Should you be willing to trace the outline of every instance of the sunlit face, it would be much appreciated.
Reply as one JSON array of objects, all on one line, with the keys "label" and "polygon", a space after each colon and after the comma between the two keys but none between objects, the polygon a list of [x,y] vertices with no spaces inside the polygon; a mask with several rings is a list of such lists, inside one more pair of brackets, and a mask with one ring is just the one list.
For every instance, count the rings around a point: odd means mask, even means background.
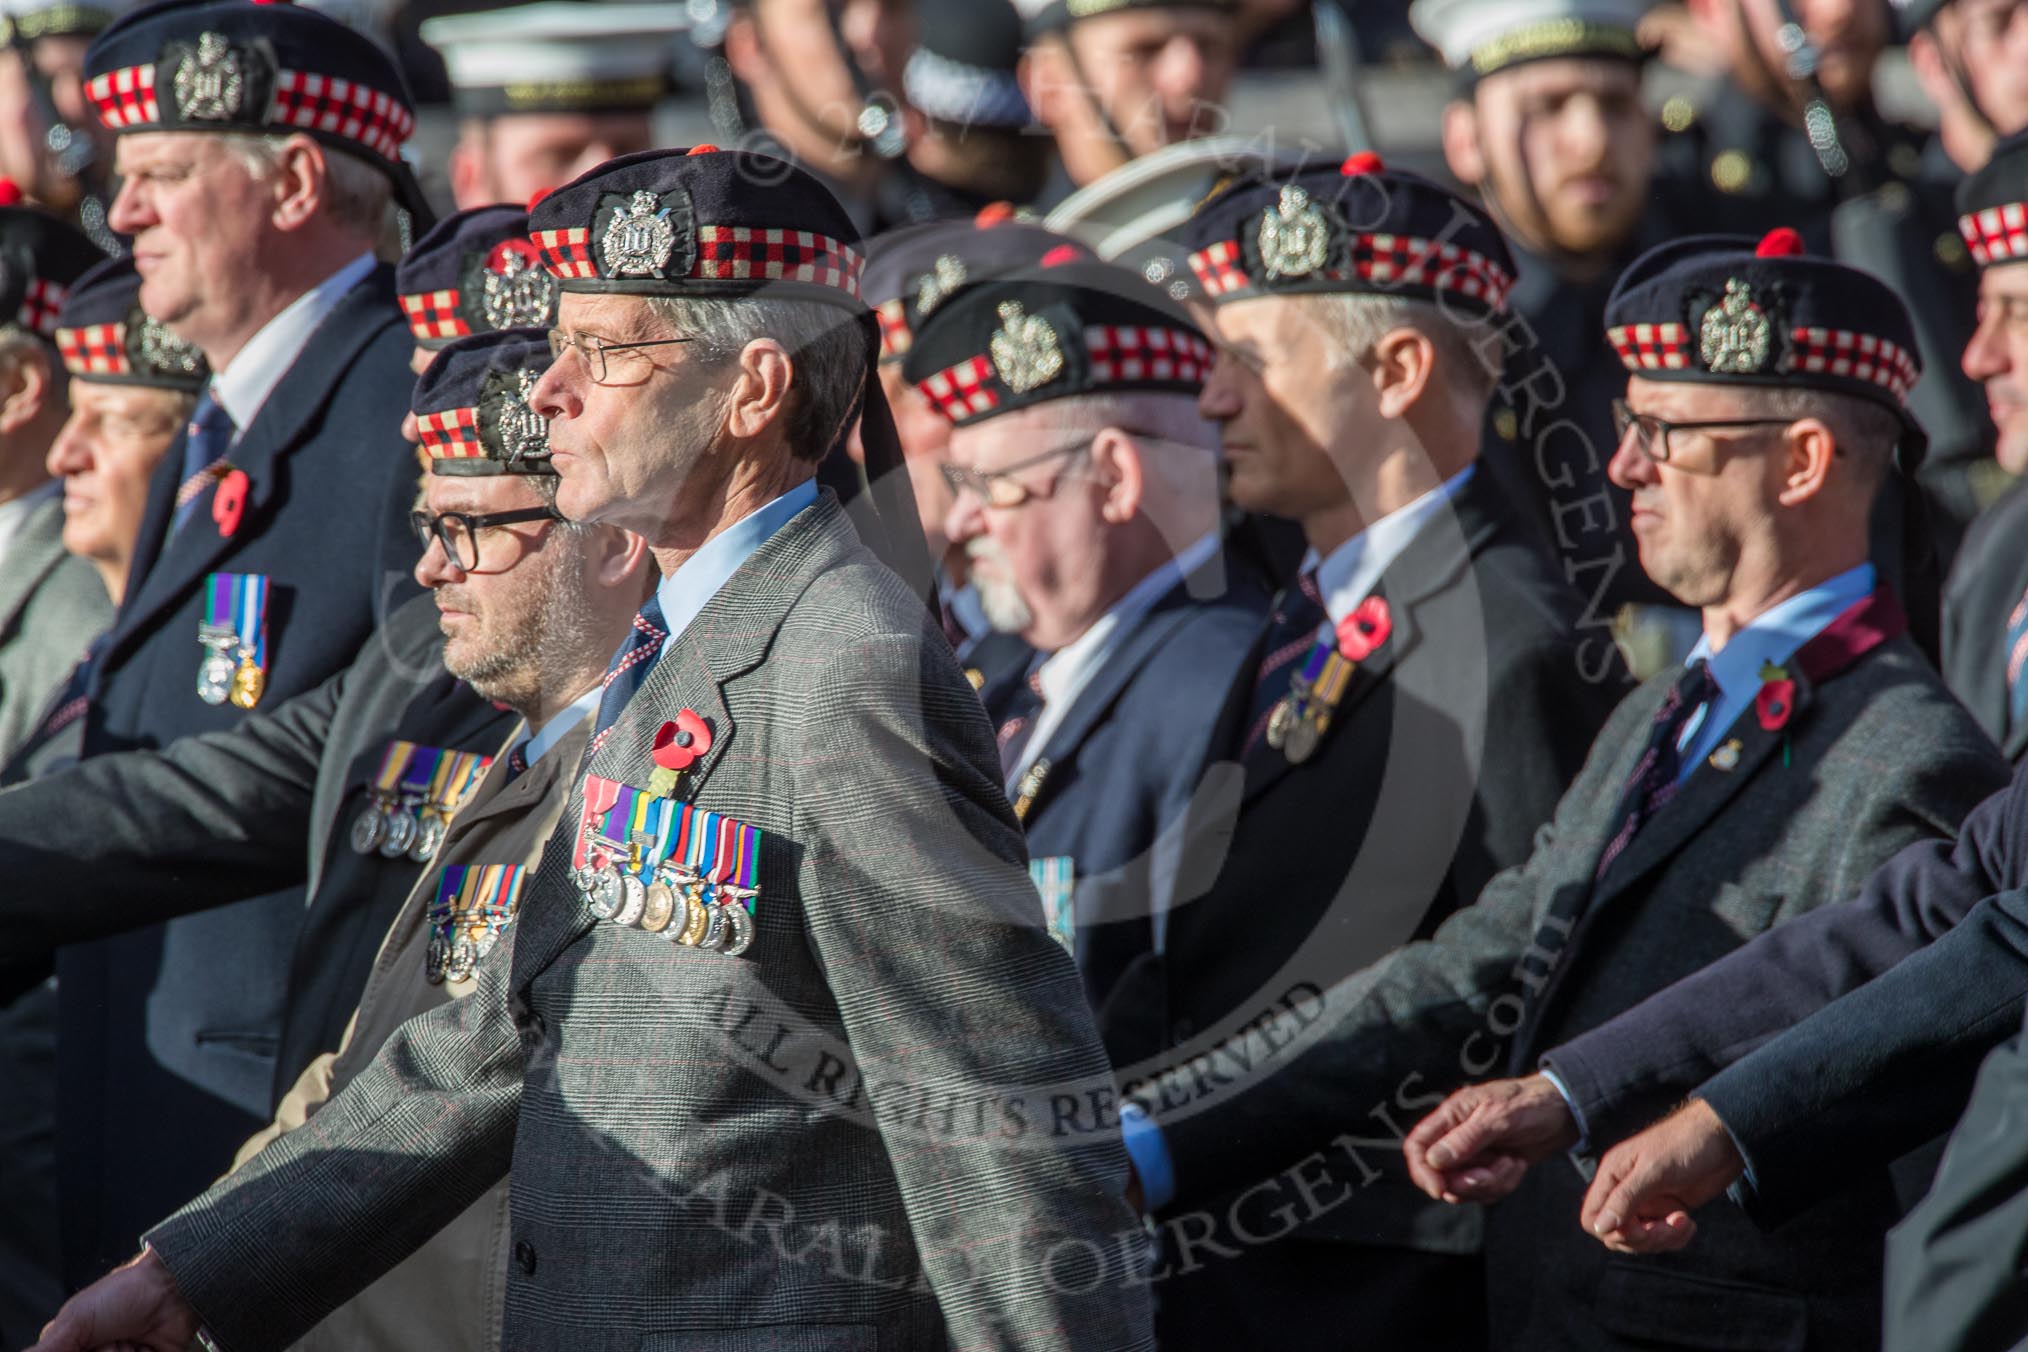
[{"label": "sunlit face", "polygon": [[1952,53],[1978,108],[2002,137],[2028,128],[2028,5],[2019,0],[1956,0],[1938,13],[1934,26],[1938,41]]},{"label": "sunlit face", "polygon": [[[1754,426],[1708,430],[1677,429],[1668,433],[1668,461],[1661,464],[1636,448],[1633,430],[1621,440],[1607,466],[1610,481],[1633,494],[1631,522],[1642,568],[1650,578],[1688,607],[1715,605],[1726,599],[1746,541],[1763,529],[1776,508],[1783,459],[1771,451],[1780,444],[1780,426]],[[1746,393],[1713,385],[1653,381],[1636,376],[1629,379],[1626,400],[1633,411],[1680,423],[1763,416]]]},{"label": "sunlit face", "polygon": [[1639,70],[1628,62],[1572,59],[1533,62],[1493,74],[1478,84],[1473,99],[1478,145],[1485,167],[1483,189],[1526,239],[1560,252],[1583,255],[1614,249],[1629,239],[1641,219],[1655,165],[1655,129],[1641,102]]},{"label": "sunlit face", "polygon": [[1215,339],[1216,357],[1199,401],[1200,414],[1220,427],[1229,497],[1242,508],[1297,520],[1346,502],[1350,490],[1333,457],[1370,443],[1380,420],[1369,381],[1331,368],[1328,341],[1297,301],[1278,298],[1257,298],[1228,304],[1200,317]]},{"label": "sunlit face", "polygon": [[1961,358],[1964,374],[1984,387],[1989,414],[1997,432],[1995,455],[2001,466],[2012,474],[2028,473],[2028,267],[2016,262],[1981,270],[1977,324]]},{"label": "sunlit face", "polygon": [[653,140],[649,116],[645,112],[594,114],[568,113],[515,113],[467,123],[454,156],[453,187],[455,202],[460,209],[500,202],[524,204],[538,193],[552,190],[610,159],[652,148]]},{"label": "sunlit face", "polygon": [[238,296],[229,280],[260,268],[271,239],[272,187],[249,171],[215,136],[200,133],[152,132],[121,137],[117,146],[117,170],[124,180],[109,213],[111,228],[132,236],[132,258],[142,281],[139,298],[143,310],[201,349],[239,323]]},{"label": "sunlit face", "polygon": [[47,455],[47,469],[62,482],[65,518],[62,543],[69,552],[100,563],[124,565],[131,557],[146,503],[151,476],[188,416],[193,399],[172,391],[74,378],[69,385],[70,414]]},{"label": "sunlit face", "polygon": [[1222,11],[1191,8],[1134,7],[1078,20],[1068,32],[1083,77],[1089,82],[1099,105],[1135,155],[1145,155],[1166,145],[1225,130],[1223,107],[1239,57],[1235,18]]}]

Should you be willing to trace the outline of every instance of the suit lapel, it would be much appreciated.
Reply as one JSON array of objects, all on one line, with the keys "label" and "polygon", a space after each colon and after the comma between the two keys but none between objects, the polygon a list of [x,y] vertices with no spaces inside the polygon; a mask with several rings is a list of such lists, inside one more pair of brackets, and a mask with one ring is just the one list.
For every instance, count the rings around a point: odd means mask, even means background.
[{"label": "suit lapel", "polygon": [[533,977],[598,921],[568,876],[584,806],[583,780],[587,774],[645,788],[655,769],[650,740],[663,721],[686,707],[704,718],[713,731],[710,751],[685,774],[676,796],[694,802],[742,731],[733,722],[723,691],[724,685],[760,665],[791,606],[812,581],[858,545],[857,536],[834,494],[824,489],[817,503],[787,523],[763,543],[665,650],[619,717],[600,752],[582,769],[540,865],[543,902],[517,939],[514,964],[518,978]]},{"label": "suit lapel", "polygon": [[36,507],[8,551],[7,566],[0,570],[0,633],[11,629],[27,601],[48,574],[66,556],[61,541],[62,518],[60,503],[53,501]]},{"label": "suit lapel", "polygon": [[279,489],[282,476],[279,462],[296,449],[322,414],[346,370],[383,329],[400,320],[391,295],[391,271],[382,265],[346,294],[311,334],[307,344],[247,427],[241,430],[228,457],[231,466],[247,475],[248,489],[241,529],[232,537],[223,537],[203,514],[170,535],[184,440],[180,435],[155,472],[139,538],[134,574],[139,580],[120,613],[106,659],[115,663],[139,632],[176,605],[245,540],[254,538]]}]

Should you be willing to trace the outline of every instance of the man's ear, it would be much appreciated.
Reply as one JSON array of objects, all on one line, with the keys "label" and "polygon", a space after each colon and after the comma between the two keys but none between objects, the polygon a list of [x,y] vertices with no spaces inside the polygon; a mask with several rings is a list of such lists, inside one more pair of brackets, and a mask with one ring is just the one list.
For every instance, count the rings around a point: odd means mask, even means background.
[{"label": "man's ear", "polygon": [[307,135],[299,133],[287,137],[276,164],[272,217],[276,227],[284,231],[298,230],[315,217],[328,200],[330,188],[329,167],[324,147]]},{"label": "man's ear", "polygon": [[757,437],[786,414],[793,373],[793,361],[779,342],[764,338],[749,342],[738,356],[731,386],[727,393],[724,421],[727,434],[742,441]]},{"label": "man's ear", "polygon": [[1375,344],[1368,362],[1381,414],[1390,419],[1404,418],[1423,396],[1433,378],[1436,356],[1434,345],[1427,336],[1414,328],[1400,327],[1388,332]]},{"label": "man's ear", "polygon": [[643,589],[656,570],[646,540],[637,534],[616,527],[594,526],[590,530],[594,538],[594,577],[598,585],[611,589]]},{"label": "man's ear", "polygon": [[452,148],[448,162],[448,175],[453,201],[464,207],[479,205],[494,200],[495,194],[490,190],[485,169],[485,132],[479,125],[468,125]]},{"label": "man's ear", "polygon": [[1145,498],[1146,484],[1142,446],[1133,434],[1118,428],[1107,428],[1100,431],[1093,441],[1090,453],[1095,475],[1106,487],[1100,513],[1108,523],[1118,525],[1130,521],[1140,510]]},{"label": "man's ear", "polygon": [[1442,116],[1441,131],[1442,147],[1447,167],[1460,182],[1469,187],[1479,187],[1485,175],[1486,168],[1480,144],[1478,118],[1475,106],[1467,100],[1455,99],[1445,105]]},{"label": "man's ear", "polygon": [[54,376],[49,359],[41,350],[24,348],[16,351],[12,358],[0,363],[0,435],[10,435],[35,422],[46,411],[54,386]]},{"label": "man's ear", "polygon": [[1777,501],[1784,507],[1794,507],[1821,494],[1830,475],[1831,465],[1837,450],[1835,436],[1831,428],[1817,417],[1798,419],[1784,431],[1784,453],[1782,457],[1782,482]]}]

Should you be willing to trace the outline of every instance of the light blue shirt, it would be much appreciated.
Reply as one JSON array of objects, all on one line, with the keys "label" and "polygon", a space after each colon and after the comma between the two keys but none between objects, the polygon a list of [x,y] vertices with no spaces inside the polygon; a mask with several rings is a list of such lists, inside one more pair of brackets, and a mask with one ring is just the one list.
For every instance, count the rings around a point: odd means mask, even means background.
[{"label": "light blue shirt", "polygon": [[814,479],[792,488],[710,539],[658,586],[656,595],[669,632],[662,649],[679,637],[722,587],[785,523],[817,502],[818,489]]},{"label": "light blue shirt", "polygon": [[532,733],[527,733],[524,721],[524,735],[518,742],[528,766],[532,767],[550,750],[581,722],[595,714],[602,692],[602,687],[595,686],[576,701],[552,717]]},{"label": "light blue shirt", "polygon": [[1764,664],[1782,665],[1847,609],[1875,591],[1875,569],[1866,562],[1819,585],[1792,596],[1754,618],[1744,629],[1733,635],[1722,650],[1713,652],[1708,638],[1700,638],[1686,660],[1686,667],[1705,660],[1720,693],[1687,723],[1680,743],[1679,785],[1715,750],[1723,736],[1753,703],[1762,685],[1761,671]]}]

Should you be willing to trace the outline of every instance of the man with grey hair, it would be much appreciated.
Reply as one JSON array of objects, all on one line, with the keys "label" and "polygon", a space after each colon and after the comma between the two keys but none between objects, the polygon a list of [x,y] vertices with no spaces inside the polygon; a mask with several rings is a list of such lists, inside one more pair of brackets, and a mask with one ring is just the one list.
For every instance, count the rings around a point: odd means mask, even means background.
[{"label": "man with grey hair", "polygon": [[[1162,1048],[1164,1023],[1155,966],[1177,877],[1174,855],[1209,747],[1211,718],[1244,662],[1266,608],[1266,589],[1221,549],[1215,431],[1195,408],[1211,349],[1195,325],[1133,273],[1098,262],[1037,269],[963,290],[920,323],[905,369],[928,400],[954,422],[945,472],[954,493],[944,532],[969,558],[971,579],[995,628],[1019,634],[1037,653],[1021,676],[984,691],[997,730],[1005,786],[1026,834],[1034,877],[1051,934],[1074,953],[1114,1064],[1132,1064]],[[1009,396],[979,409],[952,374],[986,362],[1003,378],[1020,375],[1021,346],[1010,344],[1005,306],[1039,319],[1064,360],[1041,381],[1009,380]],[[1142,362],[1120,359],[1126,341],[1149,356]],[[1035,351],[1045,343],[1039,328],[1027,336]]]},{"label": "man with grey hair", "polygon": [[[1318,993],[1434,927],[1527,853],[1624,685],[1611,642],[1581,639],[1581,604],[1476,457],[1498,350],[1491,342],[1514,272],[1502,236],[1481,211],[1435,185],[1360,154],[1340,165],[1231,186],[1205,203],[1183,233],[1190,271],[1205,296],[1217,356],[1199,405],[1221,427],[1230,496],[1241,507],[1298,521],[1310,554],[1230,692],[1206,772],[1240,780],[1225,800],[1208,790],[1182,871],[1204,894],[1178,903],[1168,926],[1166,1065],[1202,1070],[1186,1094],[1147,1066],[1126,1069],[1137,1102],[1127,1139],[1150,1204],[1181,1198],[1158,1308],[1163,1326],[1185,1343],[1244,1338],[1263,1303],[1301,1327],[1327,1327],[1353,1311],[1372,1346],[1458,1348],[1485,1345],[1478,1217],[1445,1210],[1413,1191],[1392,1152],[1367,1147],[1282,1176],[1238,1134],[1195,1130],[1273,1083],[1297,1031],[1331,1012]],[[1354,1137],[1385,1136],[1402,1105],[1384,1100],[1376,1118],[1343,1124]],[[1205,1154],[1219,1161],[1217,1183],[1203,1187]]]},{"label": "man with grey hair", "polygon": [[[393,299],[391,272],[373,258],[392,197],[421,208],[397,152],[414,119],[398,71],[373,42],[307,7],[217,1],[137,9],[105,30],[86,55],[86,94],[114,136],[121,188],[109,212],[113,228],[131,237],[142,310],[206,357],[213,375],[186,429],[153,477],[122,609],[89,674],[84,757],[234,727],[249,710],[308,691],[351,662],[392,599],[414,594],[406,516],[414,494],[414,455],[400,439],[410,342]],[[59,1173],[67,1274],[74,1284],[125,1253],[138,1227],[216,1177],[300,1067],[278,1065],[276,1049],[291,948],[304,911],[302,891],[293,889],[60,954]],[[152,1123],[147,1150],[134,1150],[133,1121]]]},{"label": "man with grey hair", "polygon": [[530,232],[563,285],[551,365],[534,389],[567,519],[633,528],[648,541],[663,576],[606,671],[582,774],[505,939],[480,965],[473,995],[406,1022],[306,1130],[291,1133],[147,1236],[148,1251],[73,1299],[44,1336],[45,1352],[136,1342],[178,1347],[201,1330],[233,1350],[283,1347],[509,1173],[513,1244],[501,1345],[529,1352],[712,1346],[735,1352],[826,1346],[1148,1350],[1153,1340],[1109,1070],[1070,958],[1045,935],[984,717],[919,594],[879,563],[814,472],[862,398],[875,474],[901,473],[871,365],[877,340],[848,216],[812,177],[770,156],[705,147],[619,159],[542,199]]}]

